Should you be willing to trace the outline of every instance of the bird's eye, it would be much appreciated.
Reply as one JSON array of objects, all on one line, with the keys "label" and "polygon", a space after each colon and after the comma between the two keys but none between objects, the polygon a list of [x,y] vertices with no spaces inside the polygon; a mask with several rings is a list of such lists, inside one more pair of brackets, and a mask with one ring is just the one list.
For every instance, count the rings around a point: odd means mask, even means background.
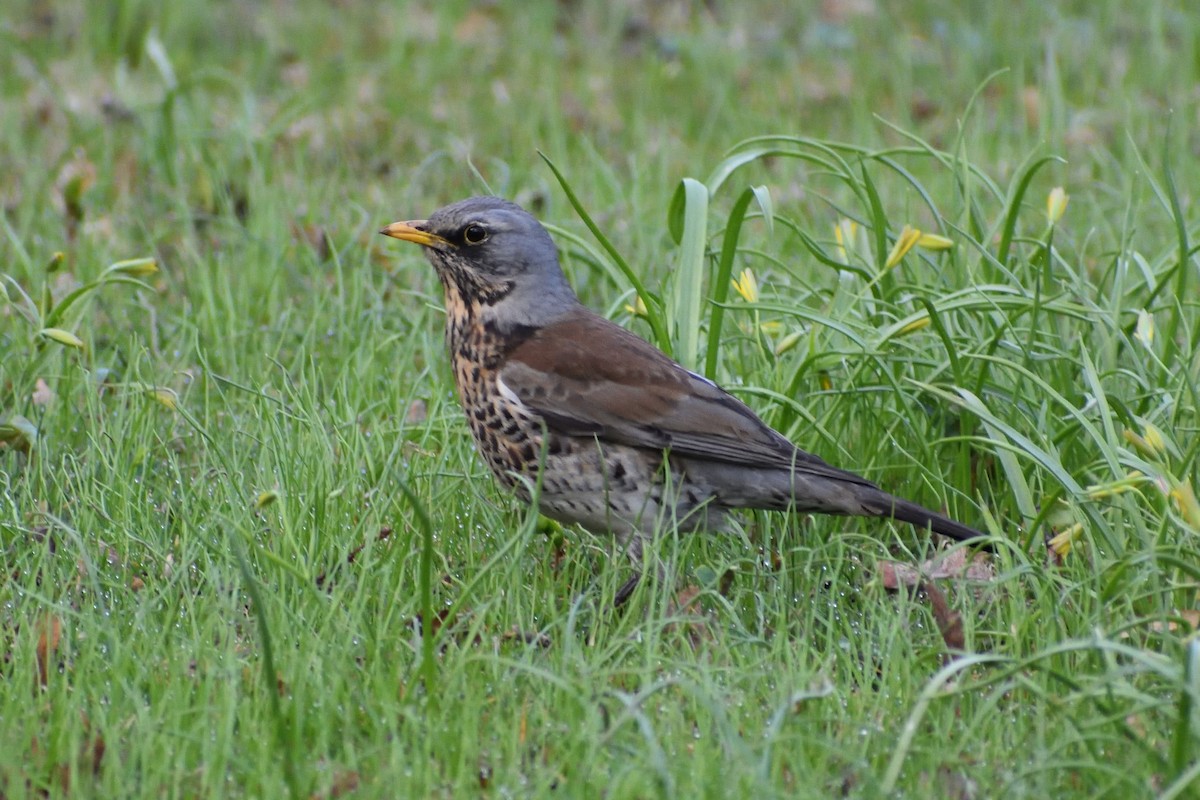
[{"label": "bird's eye", "polygon": [[480,244],[488,238],[488,231],[482,226],[478,224],[470,224],[464,229],[463,234],[464,241],[468,244],[475,245]]}]

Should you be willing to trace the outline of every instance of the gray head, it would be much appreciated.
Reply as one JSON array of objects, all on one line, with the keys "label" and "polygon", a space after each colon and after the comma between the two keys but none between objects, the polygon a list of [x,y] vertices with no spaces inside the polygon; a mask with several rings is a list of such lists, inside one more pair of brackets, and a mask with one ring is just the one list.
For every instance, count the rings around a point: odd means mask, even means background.
[{"label": "gray head", "polygon": [[543,326],[579,304],[560,268],[555,245],[547,232],[535,218],[516,204],[496,197],[474,197],[438,209],[427,219],[393,223],[380,231],[386,235],[420,244],[437,271],[447,295],[447,303],[460,299],[468,308],[478,301],[482,316],[504,327],[520,325]]}]

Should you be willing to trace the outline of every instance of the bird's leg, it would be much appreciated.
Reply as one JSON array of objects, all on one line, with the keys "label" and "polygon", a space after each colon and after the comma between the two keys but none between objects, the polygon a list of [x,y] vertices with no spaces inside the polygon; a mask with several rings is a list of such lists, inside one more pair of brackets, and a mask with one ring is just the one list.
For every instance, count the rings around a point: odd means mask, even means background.
[{"label": "bird's leg", "polygon": [[640,580],[642,575],[640,568],[618,588],[614,596],[613,605],[614,610],[621,608],[628,600],[632,595]]},{"label": "bird's leg", "polygon": [[[634,532],[626,545],[626,552],[635,572],[617,590],[614,596],[613,609],[619,608],[629,600],[639,583],[646,573],[645,535],[640,532]],[[654,569],[661,585],[668,586],[673,583],[675,573],[673,567],[654,556],[650,556],[654,561]]]},{"label": "bird's leg", "polygon": [[624,605],[632,595],[638,584],[644,571],[643,558],[644,554],[642,534],[635,529],[624,543],[626,554],[632,564],[634,571],[633,575],[624,582],[617,590],[614,596],[613,605],[614,610]]}]

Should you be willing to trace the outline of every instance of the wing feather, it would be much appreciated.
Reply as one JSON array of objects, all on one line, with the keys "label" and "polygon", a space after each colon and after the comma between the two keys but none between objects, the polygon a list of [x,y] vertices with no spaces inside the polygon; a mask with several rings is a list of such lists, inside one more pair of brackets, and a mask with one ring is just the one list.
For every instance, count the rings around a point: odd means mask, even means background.
[{"label": "wing feather", "polygon": [[647,342],[590,311],[539,329],[509,353],[499,378],[523,403],[542,416],[550,430],[571,435],[595,435],[599,440],[655,449],[668,449],[674,454],[694,459],[725,462],[749,467],[791,469],[838,480],[873,486],[865,478],[833,467],[793,445],[789,440],[765,424],[749,407],[710,381],[683,368]]}]

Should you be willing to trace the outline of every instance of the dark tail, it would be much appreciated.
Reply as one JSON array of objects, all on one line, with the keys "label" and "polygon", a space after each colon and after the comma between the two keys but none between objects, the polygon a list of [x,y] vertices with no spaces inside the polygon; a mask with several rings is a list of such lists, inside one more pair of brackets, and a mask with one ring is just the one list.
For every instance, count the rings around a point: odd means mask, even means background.
[{"label": "dark tail", "polygon": [[881,517],[891,517],[897,520],[911,524],[919,529],[926,530],[960,541],[968,541],[987,538],[986,534],[912,502],[880,492],[884,504],[878,512]]}]

